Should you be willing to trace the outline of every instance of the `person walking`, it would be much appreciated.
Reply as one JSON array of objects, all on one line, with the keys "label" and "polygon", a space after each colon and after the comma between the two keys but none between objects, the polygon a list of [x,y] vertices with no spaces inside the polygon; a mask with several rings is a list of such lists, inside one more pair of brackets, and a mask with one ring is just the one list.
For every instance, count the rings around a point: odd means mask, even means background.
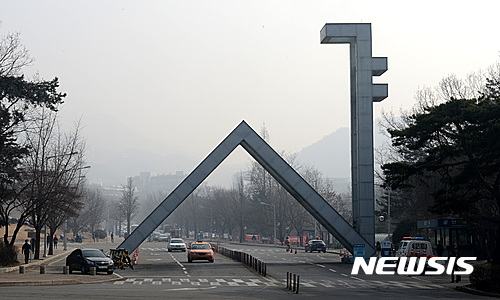
[{"label": "person walking", "polygon": [[451,274],[451,283],[459,283],[461,280],[461,275],[457,275],[455,276],[454,272],[458,270],[458,267],[456,262],[460,257],[459,249],[457,244],[455,244],[453,250],[450,251],[450,257],[454,257],[457,259],[455,259]]},{"label": "person walking", "polygon": [[55,249],[57,249],[58,241],[58,237],[56,236],[54,236],[53,243]]},{"label": "person walking", "polygon": [[437,256],[442,257],[444,252],[444,247],[441,240],[439,240],[438,243],[437,247],[436,245]]},{"label": "person walking", "polygon": [[376,250],[377,258],[380,258],[381,256],[381,245],[380,241],[377,241],[376,244]]},{"label": "person walking", "polygon": [[24,254],[25,258],[25,264],[28,264],[29,262],[30,251],[32,250],[31,246],[28,242],[28,238],[27,240],[26,238],[25,243],[22,247],[22,253]]}]

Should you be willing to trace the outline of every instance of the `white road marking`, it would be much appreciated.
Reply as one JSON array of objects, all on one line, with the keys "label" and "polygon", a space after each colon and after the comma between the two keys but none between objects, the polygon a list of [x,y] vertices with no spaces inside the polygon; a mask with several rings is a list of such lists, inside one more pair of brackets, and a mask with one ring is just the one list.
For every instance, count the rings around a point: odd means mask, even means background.
[{"label": "white road marking", "polygon": [[198,290],[211,289],[216,288],[215,285],[214,287],[200,288],[187,288],[171,289],[167,289],[164,291],[183,291],[194,290]]}]

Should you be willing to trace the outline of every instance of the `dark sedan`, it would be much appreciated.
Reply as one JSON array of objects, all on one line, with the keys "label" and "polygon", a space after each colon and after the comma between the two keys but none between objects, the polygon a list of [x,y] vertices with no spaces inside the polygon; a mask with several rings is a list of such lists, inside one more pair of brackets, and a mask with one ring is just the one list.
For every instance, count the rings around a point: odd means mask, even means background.
[{"label": "dark sedan", "polygon": [[309,240],[305,246],[305,252],[311,252],[316,251],[321,252],[326,252],[326,244],[321,240]]},{"label": "dark sedan", "polygon": [[79,270],[82,274],[86,274],[90,271],[90,267],[95,267],[97,272],[107,272],[108,274],[112,274],[114,269],[114,265],[113,260],[104,254],[101,250],[97,249],[75,249],[66,259],[66,265],[69,269],[69,273],[71,274],[73,270]]}]

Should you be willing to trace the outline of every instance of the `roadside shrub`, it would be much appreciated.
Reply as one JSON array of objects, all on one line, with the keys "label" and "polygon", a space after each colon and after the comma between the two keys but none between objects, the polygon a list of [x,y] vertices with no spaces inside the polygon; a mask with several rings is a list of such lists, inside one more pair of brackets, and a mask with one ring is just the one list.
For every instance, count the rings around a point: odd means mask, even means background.
[{"label": "roadside shrub", "polygon": [[17,251],[18,251],[17,247],[13,246],[6,245],[5,243],[0,243],[0,266],[12,266],[18,263],[19,263],[17,259]]},{"label": "roadside shrub", "polygon": [[469,280],[474,287],[478,290],[488,292],[493,292],[500,293],[500,266],[493,266],[487,263],[483,264],[479,264],[474,266],[474,271],[469,275]]}]

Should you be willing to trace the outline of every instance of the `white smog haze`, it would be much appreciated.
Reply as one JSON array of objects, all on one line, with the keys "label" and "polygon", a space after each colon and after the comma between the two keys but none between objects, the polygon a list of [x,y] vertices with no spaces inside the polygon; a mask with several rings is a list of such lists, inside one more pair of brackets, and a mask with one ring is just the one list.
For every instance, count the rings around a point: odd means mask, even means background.
[{"label": "white smog haze", "polygon": [[[59,78],[62,91],[68,94],[60,114],[64,127],[81,118],[89,150],[88,163],[94,165],[106,163],[96,153],[103,150],[116,153],[116,157],[131,155],[126,149],[143,149],[155,155],[185,156],[192,160],[192,166],[164,166],[160,168],[167,174],[181,168],[188,173],[243,119],[258,132],[264,122],[270,134],[270,144],[274,149],[288,153],[298,152],[340,128],[349,127],[349,62],[347,45],[320,45],[320,30],[327,23],[372,23],[373,56],[388,57],[388,71],[373,81],[389,84],[389,97],[382,102],[374,104],[374,118],[380,117],[382,110],[396,110],[413,106],[415,93],[419,87],[434,86],[444,77],[454,73],[460,78],[471,72],[486,68],[498,60],[500,47],[498,14],[500,2],[491,1],[216,1],[18,1],[4,0],[0,5],[0,35],[20,31],[22,42],[36,61],[26,72],[27,78],[38,72],[43,79]],[[246,154],[236,153],[229,163],[244,165],[247,161]],[[133,174],[123,174],[123,178],[145,171],[159,170],[138,169]],[[350,147],[347,140],[341,147]],[[98,178],[99,174],[91,173],[91,177]]]}]

